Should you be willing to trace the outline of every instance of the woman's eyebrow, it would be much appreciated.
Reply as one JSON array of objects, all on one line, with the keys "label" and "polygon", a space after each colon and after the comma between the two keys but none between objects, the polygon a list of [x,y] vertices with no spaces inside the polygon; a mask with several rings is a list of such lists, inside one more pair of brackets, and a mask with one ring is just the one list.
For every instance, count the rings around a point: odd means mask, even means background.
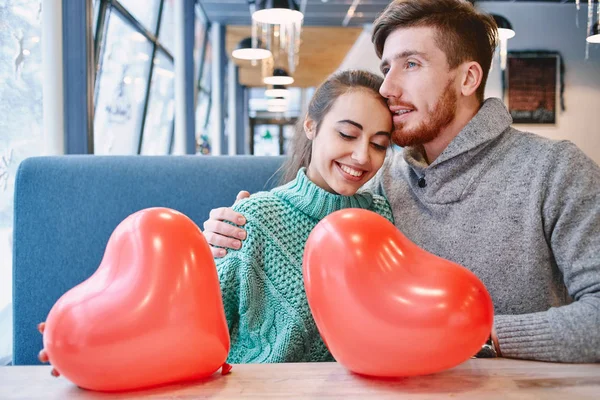
[{"label": "woman's eyebrow", "polygon": [[337,123],[345,123],[350,124],[355,126],[361,130],[363,130],[363,126],[360,124],[354,121],[347,119],[343,120],[337,121]]}]

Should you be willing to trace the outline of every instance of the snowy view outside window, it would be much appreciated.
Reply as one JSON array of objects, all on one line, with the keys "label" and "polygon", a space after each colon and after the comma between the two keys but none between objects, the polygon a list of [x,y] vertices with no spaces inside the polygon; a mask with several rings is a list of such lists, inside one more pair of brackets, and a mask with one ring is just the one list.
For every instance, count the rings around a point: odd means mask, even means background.
[{"label": "snowy view outside window", "polygon": [[12,357],[12,248],[14,181],[18,165],[25,158],[42,154],[42,104],[41,33],[41,0],[0,0],[0,183],[0,365],[8,364]]}]

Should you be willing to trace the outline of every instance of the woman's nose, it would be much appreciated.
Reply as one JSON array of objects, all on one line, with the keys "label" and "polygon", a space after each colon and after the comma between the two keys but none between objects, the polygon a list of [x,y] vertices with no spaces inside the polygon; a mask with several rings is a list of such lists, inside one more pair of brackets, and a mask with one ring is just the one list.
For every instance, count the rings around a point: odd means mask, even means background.
[{"label": "woman's nose", "polygon": [[361,144],[361,145],[356,147],[353,152],[352,157],[359,165],[363,165],[367,164],[369,160],[369,156],[368,145]]}]

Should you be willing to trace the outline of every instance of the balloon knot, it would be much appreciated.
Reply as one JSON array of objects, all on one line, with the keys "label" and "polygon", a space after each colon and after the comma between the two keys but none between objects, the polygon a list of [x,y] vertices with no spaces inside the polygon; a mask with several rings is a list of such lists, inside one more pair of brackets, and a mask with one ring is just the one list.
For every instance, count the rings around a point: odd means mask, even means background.
[{"label": "balloon knot", "polygon": [[229,374],[232,369],[232,366],[230,364],[226,363],[224,363],[221,368],[222,368],[222,375],[225,375]]}]

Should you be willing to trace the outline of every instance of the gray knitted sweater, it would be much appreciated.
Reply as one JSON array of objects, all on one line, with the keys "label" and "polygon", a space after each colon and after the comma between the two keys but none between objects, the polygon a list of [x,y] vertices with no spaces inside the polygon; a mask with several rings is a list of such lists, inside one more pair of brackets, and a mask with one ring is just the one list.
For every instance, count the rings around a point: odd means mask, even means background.
[{"label": "gray knitted sweater", "polygon": [[502,354],[506,357],[565,362],[600,362],[600,168],[569,141],[553,141],[511,128],[512,119],[501,101],[497,99],[488,99],[477,114],[431,165],[427,165],[420,151],[414,148],[406,148],[389,155],[384,166],[370,184],[371,189],[387,197],[392,206],[396,225],[408,238],[429,252],[461,264],[471,270],[484,282],[492,297],[495,309],[495,325]]}]

